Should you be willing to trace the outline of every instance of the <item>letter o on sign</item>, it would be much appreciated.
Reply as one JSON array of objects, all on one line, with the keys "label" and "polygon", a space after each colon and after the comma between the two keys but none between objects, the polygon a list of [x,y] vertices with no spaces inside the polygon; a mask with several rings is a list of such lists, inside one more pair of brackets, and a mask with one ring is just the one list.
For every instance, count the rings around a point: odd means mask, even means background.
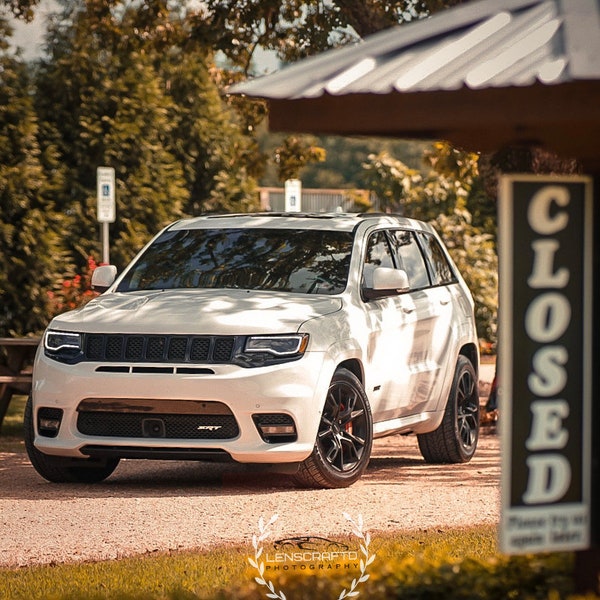
[{"label": "letter o on sign", "polygon": [[525,318],[525,326],[527,333],[531,339],[537,342],[544,343],[555,341],[566,331],[571,319],[571,307],[567,298],[559,293],[547,293],[538,297],[532,301],[527,310]]}]

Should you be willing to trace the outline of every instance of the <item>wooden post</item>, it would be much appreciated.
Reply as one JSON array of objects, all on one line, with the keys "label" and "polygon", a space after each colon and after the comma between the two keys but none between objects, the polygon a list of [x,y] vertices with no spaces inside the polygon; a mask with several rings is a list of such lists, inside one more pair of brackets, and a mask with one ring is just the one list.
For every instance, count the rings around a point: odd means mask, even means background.
[{"label": "wooden post", "polygon": [[[593,592],[600,595],[600,382],[599,371],[596,367],[593,372],[592,389],[592,451],[591,480],[592,484],[591,497],[591,548],[588,550],[576,552],[574,575],[576,590],[579,593]],[[595,276],[594,285],[593,316],[593,331],[597,333],[600,326],[600,171],[594,174],[594,266],[593,271]],[[600,355],[600,336],[595,333],[593,340],[593,360],[592,364],[596,365]]]}]

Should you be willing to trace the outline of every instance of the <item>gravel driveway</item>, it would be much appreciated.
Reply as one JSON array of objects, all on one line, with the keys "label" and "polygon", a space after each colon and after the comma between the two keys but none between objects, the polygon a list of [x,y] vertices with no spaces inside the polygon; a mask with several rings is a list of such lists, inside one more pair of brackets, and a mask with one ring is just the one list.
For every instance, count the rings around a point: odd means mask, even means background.
[{"label": "gravel driveway", "polygon": [[58,485],[48,483],[36,474],[24,453],[0,453],[0,566],[15,567],[34,564],[109,559],[159,551],[205,548],[225,543],[251,544],[260,517],[280,516],[273,529],[273,538],[309,535],[336,536],[351,533],[344,512],[355,518],[362,514],[365,529],[374,537],[380,532],[449,527],[499,522],[500,453],[498,436],[484,428],[476,455],[470,463],[462,465],[426,465],[419,454],[416,438],[397,436],[376,441],[370,465],[362,479],[350,488],[338,490],[298,490],[287,478],[234,465],[213,465],[202,463],[162,461],[122,461],[115,473],[103,483],[94,485]]}]

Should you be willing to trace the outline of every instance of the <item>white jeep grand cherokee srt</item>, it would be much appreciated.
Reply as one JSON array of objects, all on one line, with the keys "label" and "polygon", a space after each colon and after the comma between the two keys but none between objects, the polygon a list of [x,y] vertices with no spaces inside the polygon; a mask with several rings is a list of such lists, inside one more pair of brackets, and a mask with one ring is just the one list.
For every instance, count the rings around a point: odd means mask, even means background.
[{"label": "white jeep grand cherokee srt", "polygon": [[221,460],[268,464],[292,473],[303,486],[342,487],[355,483],[368,465],[373,439],[392,434],[416,434],[422,455],[429,462],[467,462],[474,454],[479,434],[478,349],[471,295],[435,231],[425,223],[389,215],[359,214],[268,214],[202,216],[173,223],[157,235],[117,279],[114,266],[101,266],[93,273],[93,285],[104,293],[80,309],[60,315],[50,323],[35,361],[32,393],[25,412],[25,438],[30,460],[40,475],[53,482],[98,482],[111,475],[121,458]]}]

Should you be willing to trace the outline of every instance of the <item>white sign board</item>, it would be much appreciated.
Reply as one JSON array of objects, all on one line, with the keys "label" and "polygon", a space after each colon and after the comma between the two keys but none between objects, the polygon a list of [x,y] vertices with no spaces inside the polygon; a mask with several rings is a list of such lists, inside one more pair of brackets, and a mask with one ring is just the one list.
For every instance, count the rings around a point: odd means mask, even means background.
[{"label": "white sign board", "polygon": [[302,190],[301,181],[298,179],[290,179],[285,181],[285,212],[301,212],[301,196]]},{"label": "white sign board", "polygon": [[112,223],[116,221],[115,182],[115,170],[111,167],[97,167],[97,214],[98,222],[103,223]]},{"label": "white sign board", "polygon": [[592,326],[593,252],[592,186],[589,177],[508,175],[500,178],[499,213],[500,299],[499,304],[499,380],[502,433],[502,504],[500,543],[502,551],[511,554],[588,549],[590,544],[591,498]]}]

